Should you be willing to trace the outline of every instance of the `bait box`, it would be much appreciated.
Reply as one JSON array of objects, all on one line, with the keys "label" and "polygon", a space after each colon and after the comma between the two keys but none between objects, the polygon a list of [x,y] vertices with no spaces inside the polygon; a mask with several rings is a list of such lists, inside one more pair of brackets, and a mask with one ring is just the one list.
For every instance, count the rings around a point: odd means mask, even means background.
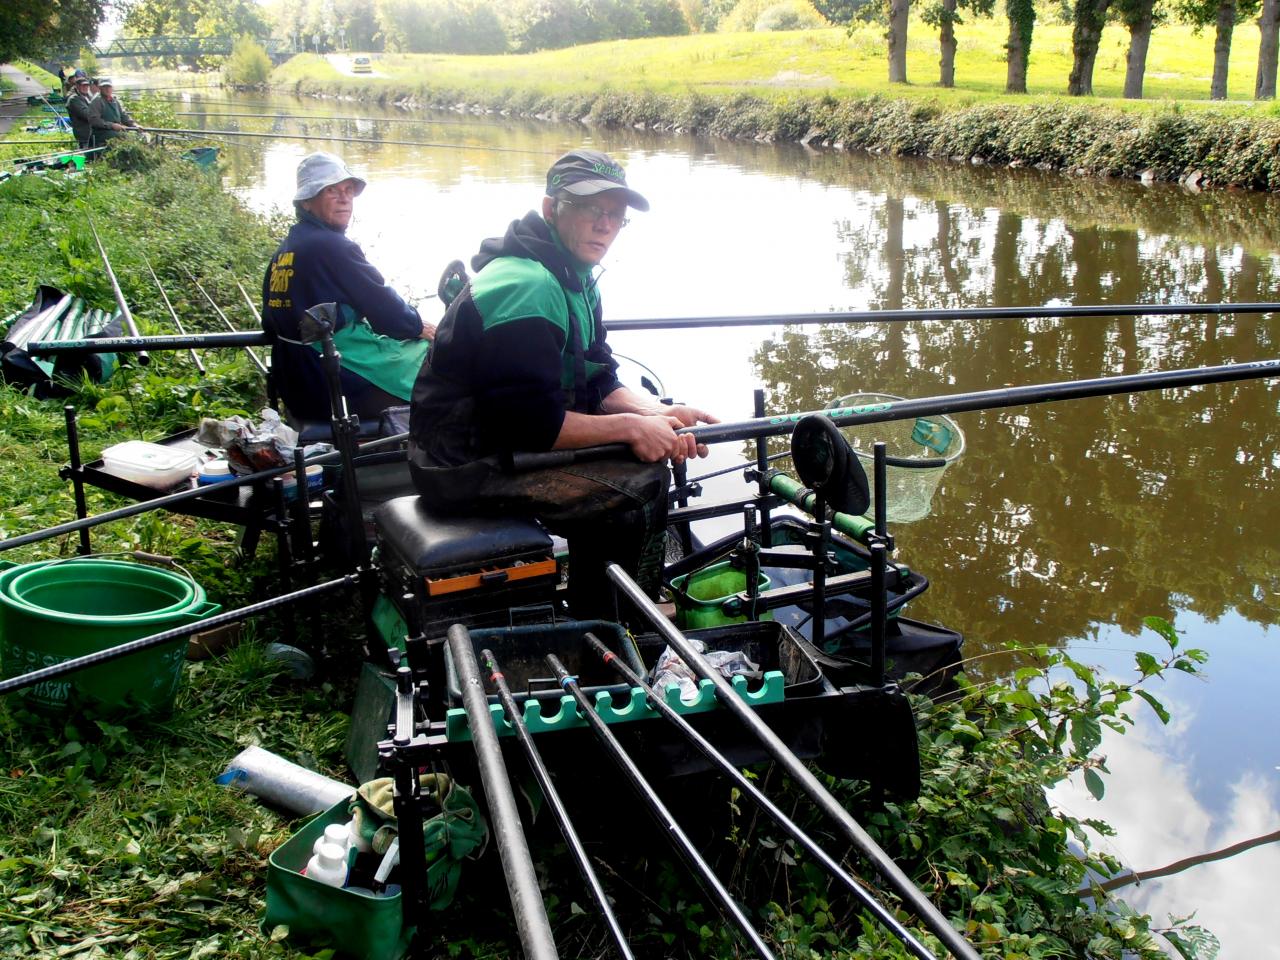
[{"label": "bait box", "polygon": [[190,477],[196,471],[197,459],[194,453],[161,444],[137,440],[130,440],[102,450],[103,470],[108,473],[152,489],[163,490],[170,489]]}]

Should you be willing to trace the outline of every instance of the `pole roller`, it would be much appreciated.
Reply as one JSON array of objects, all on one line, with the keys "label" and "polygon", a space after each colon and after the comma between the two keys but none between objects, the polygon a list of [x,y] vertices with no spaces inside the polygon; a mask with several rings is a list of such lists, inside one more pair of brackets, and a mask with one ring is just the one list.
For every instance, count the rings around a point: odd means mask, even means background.
[{"label": "pole roller", "polygon": [[558,955],[533,864],[485,694],[477,661],[469,632],[461,624],[453,624],[446,633],[453,664],[458,674],[473,745],[517,927],[525,956],[529,960],[558,960]]},{"label": "pole roller", "polygon": [[815,802],[819,809],[834,821],[849,842],[863,855],[907,906],[958,960],[981,960],[977,952],[891,858],[866,832],[809,769],[736,693],[730,684],[663,615],[635,581],[618,564],[609,564],[605,572],[619,590],[640,610],[659,634],[700,677],[710,680],[721,703],[752,732],[798,787]]}]

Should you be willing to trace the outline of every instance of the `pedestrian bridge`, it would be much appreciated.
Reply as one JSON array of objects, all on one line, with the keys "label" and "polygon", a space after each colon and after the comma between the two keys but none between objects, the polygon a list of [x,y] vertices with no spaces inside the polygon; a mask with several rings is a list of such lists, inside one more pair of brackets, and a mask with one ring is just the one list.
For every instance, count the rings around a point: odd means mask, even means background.
[{"label": "pedestrian bridge", "polygon": [[[104,45],[90,44],[89,48],[97,58],[122,57],[170,57],[229,56],[237,38],[230,37],[153,36],[133,38],[118,38]],[[273,59],[286,57],[297,52],[291,39],[271,38],[254,38]]]}]

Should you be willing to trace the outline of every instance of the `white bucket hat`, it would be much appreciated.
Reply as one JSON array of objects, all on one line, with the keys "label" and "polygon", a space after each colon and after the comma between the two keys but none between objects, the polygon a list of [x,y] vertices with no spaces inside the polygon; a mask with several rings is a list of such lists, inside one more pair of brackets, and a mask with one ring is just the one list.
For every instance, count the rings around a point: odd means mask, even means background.
[{"label": "white bucket hat", "polygon": [[357,184],[356,195],[360,194],[367,185],[366,181],[352,173],[341,158],[328,152],[319,151],[308,155],[301,161],[297,169],[297,190],[293,199],[294,204],[313,198],[328,186],[348,180],[352,180]]}]

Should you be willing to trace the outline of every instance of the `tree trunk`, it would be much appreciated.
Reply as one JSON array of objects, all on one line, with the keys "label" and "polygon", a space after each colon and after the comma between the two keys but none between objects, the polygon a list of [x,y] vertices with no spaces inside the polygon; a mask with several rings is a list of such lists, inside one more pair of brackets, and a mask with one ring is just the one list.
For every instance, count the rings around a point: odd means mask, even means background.
[{"label": "tree trunk", "polygon": [[1006,15],[1009,21],[1009,34],[1006,46],[1007,56],[1006,93],[1027,93],[1026,80],[1035,14],[1034,0],[1006,0]]},{"label": "tree trunk", "polygon": [[1142,99],[1146,59],[1152,30],[1154,0],[1144,0],[1135,22],[1128,24],[1130,39],[1127,55],[1126,72],[1123,96],[1127,99]]},{"label": "tree trunk", "polygon": [[957,47],[954,31],[955,12],[957,0],[941,0],[942,12],[939,30],[939,39],[941,56],[940,61],[940,86],[947,88],[953,88],[955,84],[954,80],[955,70],[955,55]]},{"label": "tree trunk", "polygon": [[1217,13],[1214,49],[1214,64],[1211,87],[1211,100],[1227,100],[1228,69],[1232,38],[1236,14],[1236,0],[1221,0]]},{"label": "tree trunk", "polygon": [[906,51],[908,28],[908,19],[910,0],[890,0],[888,58],[889,56],[889,83],[907,83],[906,66]]},{"label": "tree trunk", "polygon": [[1074,13],[1075,23],[1072,36],[1073,64],[1069,79],[1068,94],[1074,96],[1092,95],[1092,75],[1105,18],[1111,0],[1077,0]]},{"label": "tree trunk", "polygon": [[1262,10],[1258,23],[1261,35],[1254,95],[1255,99],[1274,99],[1276,95],[1277,57],[1277,28],[1280,21],[1280,0],[1263,0]]}]

